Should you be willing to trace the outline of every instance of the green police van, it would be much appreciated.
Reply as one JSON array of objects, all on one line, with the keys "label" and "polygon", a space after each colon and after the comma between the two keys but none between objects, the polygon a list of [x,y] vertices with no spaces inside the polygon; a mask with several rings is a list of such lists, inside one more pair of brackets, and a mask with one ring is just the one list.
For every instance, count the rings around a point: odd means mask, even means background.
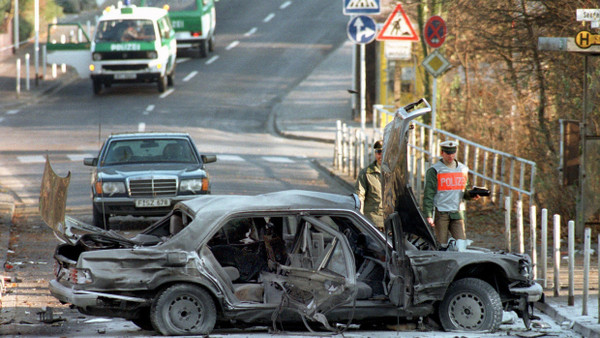
[{"label": "green police van", "polygon": [[93,84],[94,93],[99,94],[103,86],[110,87],[113,83],[128,82],[157,82],[159,92],[164,92],[167,86],[172,85],[175,68],[176,53],[177,49],[176,45],[175,34],[166,10],[160,8],[127,6],[118,8],[114,7],[107,8],[99,19],[96,30],[94,39],[91,44],[92,60],[90,67],[90,74]]},{"label": "green police van", "polygon": [[141,0],[142,6],[148,6],[168,9],[169,15],[174,29],[177,42],[177,48],[182,49],[197,49],[200,57],[207,57],[209,52],[213,52],[215,45],[215,33],[216,21],[215,0]]}]

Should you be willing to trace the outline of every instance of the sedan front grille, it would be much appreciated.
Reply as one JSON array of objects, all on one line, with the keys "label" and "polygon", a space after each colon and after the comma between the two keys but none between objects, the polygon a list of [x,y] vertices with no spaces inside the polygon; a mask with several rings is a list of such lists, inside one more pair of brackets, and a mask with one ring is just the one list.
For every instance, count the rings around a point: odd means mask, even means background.
[{"label": "sedan front grille", "polygon": [[129,181],[129,188],[131,197],[145,197],[168,196],[176,196],[177,192],[177,180],[174,178],[164,179],[153,178],[149,179],[133,179]]}]

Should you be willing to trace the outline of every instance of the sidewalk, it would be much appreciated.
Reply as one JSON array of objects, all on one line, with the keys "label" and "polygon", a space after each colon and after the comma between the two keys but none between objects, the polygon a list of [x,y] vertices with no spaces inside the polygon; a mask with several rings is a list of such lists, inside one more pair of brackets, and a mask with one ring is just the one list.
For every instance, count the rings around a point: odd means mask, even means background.
[{"label": "sidewalk", "polygon": [[[275,106],[271,115],[273,130],[283,137],[319,141],[333,144],[335,137],[336,120],[341,120],[352,127],[359,127],[359,123],[352,120],[352,95],[346,90],[352,88],[352,43],[345,43],[342,47],[332,53],[305,79]],[[37,102],[62,86],[76,79],[76,74],[68,73],[62,74],[59,70],[57,79],[51,79],[48,66],[46,80],[40,80],[38,87],[33,80],[30,84],[30,91],[26,91],[24,81],[21,85],[22,93],[17,97],[15,90],[16,80],[15,68],[17,56],[22,58],[22,77],[25,76],[24,54],[31,53],[31,77],[35,73],[33,62],[33,46],[30,44],[21,48],[18,54],[0,61],[0,121],[7,113],[20,107]],[[576,296],[575,306],[568,307],[566,297],[552,297],[546,296],[546,303],[537,303],[537,308],[552,317],[556,322],[561,323],[586,337],[600,337],[600,324],[598,324],[598,303],[596,294],[590,297],[588,303],[588,316],[582,316],[582,295]],[[0,262],[4,265],[7,256],[8,244],[14,201],[11,193],[3,190],[0,181]],[[332,160],[316,164],[329,172],[342,183],[352,187],[354,182],[350,177],[336,172],[331,165]],[[0,277],[4,274],[2,269]]]}]

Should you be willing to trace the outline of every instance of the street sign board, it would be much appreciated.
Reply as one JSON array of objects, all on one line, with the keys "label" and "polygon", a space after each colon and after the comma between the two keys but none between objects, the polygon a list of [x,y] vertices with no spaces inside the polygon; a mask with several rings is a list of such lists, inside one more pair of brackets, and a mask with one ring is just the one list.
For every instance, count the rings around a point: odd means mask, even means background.
[{"label": "street sign board", "polygon": [[380,14],[381,11],[380,0],[344,0],[343,13],[345,15],[359,15]]},{"label": "street sign board", "polygon": [[412,56],[412,42],[408,41],[404,41],[386,40],[384,45],[385,57],[389,60],[401,60],[406,61],[411,60]]},{"label": "street sign board", "polygon": [[600,9],[577,9],[576,12],[577,21],[600,21]]},{"label": "street sign board", "polygon": [[356,43],[363,44],[367,44],[373,41],[375,37],[377,31],[376,24],[374,20],[368,16],[356,16],[350,20],[347,26],[347,32],[349,39]]},{"label": "street sign board", "polygon": [[436,49],[423,60],[422,64],[429,73],[436,78],[452,66],[447,59]]},{"label": "street sign board", "polygon": [[438,48],[442,45],[445,40],[446,34],[446,25],[444,20],[439,16],[431,16],[428,20],[425,26],[424,31],[424,37],[427,44],[433,48]]},{"label": "street sign board", "polygon": [[383,40],[396,40],[415,41],[419,41],[419,38],[414,29],[408,17],[404,11],[401,4],[398,4],[386,21],[381,31],[376,39],[380,41]]},{"label": "street sign board", "polygon": [[600,54],[600,45],[592,45],[587,48],[582,48],[577,45],[575,39],[572,37],[538,37],[538,50],[543,51],[562,51],[582,53]]},{"label": "street sign board", "polygon": [[586,49],[593,45],[600,45],[600,34],[596,35],[595,35],[588,31],[581,31],[576,35],[575,40],[575,42],[577,46],[581,48]]}]

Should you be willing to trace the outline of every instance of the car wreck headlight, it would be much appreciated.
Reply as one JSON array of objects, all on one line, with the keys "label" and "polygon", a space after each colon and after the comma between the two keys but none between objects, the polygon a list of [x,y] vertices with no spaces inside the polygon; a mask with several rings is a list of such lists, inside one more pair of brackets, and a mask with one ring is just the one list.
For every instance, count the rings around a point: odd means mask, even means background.
[{"label": "car wreck headlight", "polygon": [[205,191],[208,190],[208,182],[209,182],[207,178],[202,178],[198,179],[187,179],[181,180],[180,187],[180,191],[183,192],[188,192],[197,193],[201,191]]},{"label": "car wreck headlight", "polygon": [[126,192],[125,185],[123,182],[103,182],[102,185],[102,191],[98,193],[102,193],[111,196],[115,194],[121,194]]},{"label": "car wreck headlight", "polygon": [[81,269],[71,268],[70,273],[70,279],[71,283],[76,284],[90,284],[93,282],[92,275],[90,271],[86,269]]},{"label": "car wreck headlight", "polygon": [[526,278],[530,278],[531,274],[531,265],[528,260],[520,260],[519,263],[519,271],[520,275]]}]

